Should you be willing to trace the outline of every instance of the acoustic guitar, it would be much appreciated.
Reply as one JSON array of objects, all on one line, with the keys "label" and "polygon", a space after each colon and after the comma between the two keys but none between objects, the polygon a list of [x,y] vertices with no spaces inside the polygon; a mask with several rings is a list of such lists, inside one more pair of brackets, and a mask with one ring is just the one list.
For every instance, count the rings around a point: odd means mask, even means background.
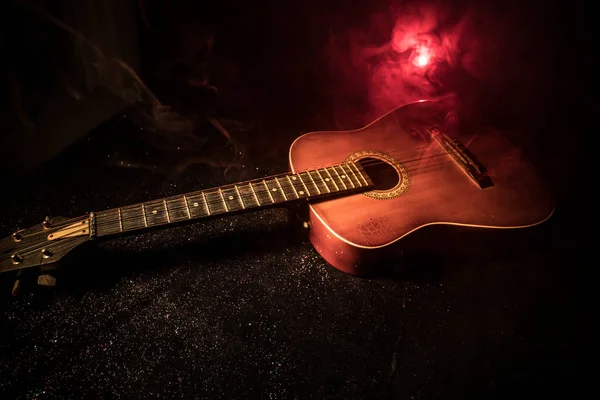
[{"label": "acoustic guitar", "polygon": [[297,202],[308,203],[308,228],[311,242],[323,258],[334,267],[349,274],[365,275],[390,246],[415,231],[433,224],[505,229],[529,227],[543,222],[552,215],[554,208],[552,196],[517,149],[497,133],[467,134],[458,130],[458,101],[453,95],[407,104],[392,111],[361,129],[348,131],[325,131],[308,133],[294,140],[289,152],[290,172],[278,175],[86,214],[72,219],[47,217],[39,225],[15,231],[10,237],[0,240],[0,273],[53,264],[81,243],[157,228]]}]

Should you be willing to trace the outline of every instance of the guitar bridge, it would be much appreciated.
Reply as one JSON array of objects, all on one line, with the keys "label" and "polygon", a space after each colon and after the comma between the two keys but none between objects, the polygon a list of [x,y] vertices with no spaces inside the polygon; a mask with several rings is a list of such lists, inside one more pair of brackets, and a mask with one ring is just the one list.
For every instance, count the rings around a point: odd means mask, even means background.
[{"label": "guitar bridge", "polygon": [[441,132],[438,128],[433,128],[429,130],[431,138],[435,141],[449,154],[462,170],[480,189],[484,189],[493,186],[493,182],[487,173],[484,166],[458,141]]}]

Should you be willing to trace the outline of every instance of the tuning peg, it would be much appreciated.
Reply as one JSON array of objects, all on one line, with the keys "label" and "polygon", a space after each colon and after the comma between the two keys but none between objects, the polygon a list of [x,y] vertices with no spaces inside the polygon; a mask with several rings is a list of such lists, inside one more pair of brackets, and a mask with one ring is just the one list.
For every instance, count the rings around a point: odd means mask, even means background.
[{"label": "tuning peg", "polygon": [[20,254],[16,253],[15,253],[13,254],[12,254],[10,258],[11,258],[12,263],[16,265],[20,264],[23,260],[24,259]]},{"label": "tuning peg", "polygon": [[47,215],[45,219],[42,223],[42,227],[45,229],[49,229],[52,228],[52,224],[48,216]]},{"label": "tuning peg", "polygon": [[19,242],[23,240],[23,234],[21,233],[22,232],[18,230],[12,234],[11,237],[12,238],[14,242]]},{"label": "tuning peg", "polygon": [[51,257],[54,254],[51,251],[45,248],[41,250],[42,257],[46,259]]},{"label": "tuning peg", "polygon": [[56,284],[56,278],[53,276],[49,274],[43,274],[38,276],[38,285],[48,287],[54,287]]}]

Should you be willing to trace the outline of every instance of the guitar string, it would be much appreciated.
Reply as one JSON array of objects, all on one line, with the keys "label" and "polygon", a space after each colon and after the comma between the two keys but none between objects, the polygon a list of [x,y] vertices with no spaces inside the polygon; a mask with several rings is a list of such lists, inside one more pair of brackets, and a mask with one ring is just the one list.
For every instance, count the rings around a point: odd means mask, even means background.
[{"label": "guitar string", "polygon": [[[292,177],[310,171],[322,170],[323,169],[327,170],[341,165],[343,164],[336,164],[325,167],[308,170],[305,170],[294,173],[288,172],[240,182],[206,189],[147,201],[124,206],[120,208],[122,213],[128,211],[134,211],[138,212],[142,205],[150,205],[162,203],[166,201],[176,200],[181,201],[184,195],[189,198],[194,198],[194,197],[218,194],[220,197],[219,188],[221,191],[228,190],[235,190],[235,186],[242,188],[249,184],[263,184],[263,182],[272,181],[279,178],[285,178],[288,176]],[[203,199],[201,203],[213,208],[222,208],[224,199],[218,199],[210,201]],[[293,190],[294,196],[300,199],[294,192],[303,191],[305,190],[302,184],[297,182],[292,184]],[[373,162],[361,163],[362,166],[369,166],[387,163],[376,158]],[[117,208],[113,208],[96,212],[96,216],[104,212],[116,212]],[[169,208],[169,212],[185,209],[189,206],[178,206],[180,207]],[[418,146],[405,153],[411,152],[414,153],[416,149],[424,148],[430,146]],[[115,215],[114,220],[115,223],[119,223],[119,218]],[[247,197],[251,199],[254,197],[254,194],[248,194]],[[335,192],[342,192],[346,190],[339,189],[335,189]],[[413,162],[413,160],[403,162],[404,164]],[[137,215],[131,218],[140,218],[141,216]],[[161,206],[162,212],[164,212],[164,206]],[[324,187],[328,185],[323,182]],[[268,199],[270,196],[263,196]],[[258,191],[262,193],[262,188]],[[332,180],[335,178],[332,174]],[[121,214],[121,220],[124,220]],[[288,186],[286,182],[284,186]],[[360,186],[364,186],[361,182]],[[312,197],[312,192],[310,196],[306,197]],[[241,197],[237,195],[233,197]],[[342,163],[346,165],[348,163]],[[161,210],[156,211],[161,212]]]},{"label": "guitar string", "polygon": [[[97,221],[98,230],[105,230],[104,235],[117,234],[124,232],[129,232],[146,228],[151,227],[168,225],[175,222],[182,222],[218,215],[226,214],[229,212],[223,208],[223,203],[220,199],[216,201],[207,203],[214,206],[211,214],[204,212],[201,214],[187,217],[187,206],[175,207],[169,207],[169,212],[165,211],[164,206],[153,215],[154,220],[150,225],[142,224],[143,215],[137,208],[128,210],[124,208],[121,209],[121,219],[117,216],[111,215],[107,218]],[[285,203],[285,199],[281,198],[281,200],[274,202],[270,202],[253,205],[249,205],[244,208],[239,208],[231,209],[228,211],[243,211],[246,209],[253,209],[271,205]],[[129,216],[128,211],[133,211],[136,213]],[[242,198],[249,199],[253,197],[248,195]],[[216,211],[214,205],[219,205],[219,209]],[[177,216],[174,212],[180,212]],[[291,201],[299,199],[291,199]],[[249,204],[249,201],[244,204]]]},{"label": "guitar string", "polygon": [[[17,251],[18,254],[24,257],[28,257],[33,253],[40,251],[45,248],[51,248],[53,243],[44,242],[24,248]],[[118,234],[122,232],[126,233],[131,232],[138,230],[142,230],[146,228],[145,226],[140,226],[138,227],[121,231],[114,231],[106,233],[105,235],[111,235]],[[122,224],[118,220],[113,222],[104,223],[103,227],[106,229],[109,228],[115,224]],[[210,215],[202,215],[204,216],[187,219],[183,219],[172,222],[178,222],[191,221],[194,219],[199,220],[203,217],[207,217]],[[162,223],[156,224],[148,227],[155,227],[166,226],[170,225],[167,221]],[[212,215],[227,215],[227,212],[222,212],[220,213],[210,214]],[[131,218],[129,219],[135,219],[139,221],[140,215],[135,218]],[[87,218],[87,216],[84,216],[83,219]],[[256,209],[260,209],[260,207],[256,207]],[[276,202],[271,204],[277,204]],[[164,212],[166,217],[166,212],[162,211]],[[238,211],[243,211],[241,210],[235,210]]]},{"label": "guitar string", "polygon": [[[33,253],[40,251],[45,248],[51,248],[53,243],[44,242],[24,248],[17,251],[18,254],[24,257],[27,257]],[[122,232],[131,232],[137,230],[143,230],[145,227],[140,226],[140,227],[134,229],[130,229]],[[164,223],[153,225],[157,227],[162,226],[167,226],[171,224],[165,222]],[[116,234],[121,233],[120,229],[119,231],[108,232],[106,235],[112,235]],[[219,213],[215,213],[214,215],[226,215],[229,213],[223,212]],[[178,220],[173,222],[182,222],[187,220]],[[121,224],[118,220],[113,222],[117,224]],[[103,227],[107,228],[112,225],[108,224]],[[199,221],[202,217],[193,218]],[[136,219],[139,221],[139,215]],[[193,220],[188,218],[187,221]],[[204,215],[204,217],[208,217],[208,215]],[[259,207],[256,208],[259,209]]]},{"label": "guitar string", "polygon": [[[156,211],[164,214],[168,213],[164,209],[164,201],[168,202],[175,200],[182,203],[184,194],[189,199],[206,196],[217,195],[217,200],[203,199],[197,203],[207,205],[213,209],[224,209],[223,202],[228,202],[223,195],[223,199],[220,192],[231,190],[235,191],[235,187],[245,190],[246,186],[251,183],[263,184],[263,182],[272,181],[276,178],[284,178],[288,176],[298,175],[291,173],[284,174],[271,176],[272,177],[258,178],[251,181],[247,181],[221,186],[217,188],[211,188],[200,191],[177,195],[130,205],[120,207],[121,215],[121,220],[125,222],[125,214],[130,211],[137,213],[131,218],[140,219],[144,214],[139,215],[142,205],[146,206],[161,205]],[[283,199],[269,202],[270,196],[263,194],[267,192],[261,187],[256,193],[257,197],[263,197],[263,202],[255,206],[260,206],[269,205],[277,203],[285,202],[287,197],[290,201],[311,197],[320,193],[311,193],[305,197],[299,197],[293,192],[304,191],[304,186],[297,182],[289,186],[293,191],[282,191],[287,194]],[[244,206],[249,203],[253,203],[257,200],[254,197],[254,192],[242,195],[235,195],[233,199],[254,199],[254,200],[244,202]],[[324,194],[333,193],[342,193],[347,189],[337,189],[333,186],[321,181],[321,187],[326,187],[331,191]],[[168,206],[169,212],[187,210],[188,206],[184,205],[182,206]],[[96,212],[97,217],[105,213],[116,213],[118,208],[114,208]],[[347,173],[353,184],[355,181],[359,182],[358,188],[364,187],[364,184],[360,183],[360,179],[353,180]],[[276,189],[277,197],[283,197],[281,189]],[[405,161],[404,164],[423,160],[423,158],[420,159]],[[309,183],[309,187],[319,188],[318,184]],[[119,223],[119,218],[117,214],[114,218],[114,223]],[[351,186],[350,184],[347,190],[353,190],[358,185]],[[446,156],[444,154],[427,157],[432,158]],[[434,164],[434,167],[438,167],[443,164]],[[296,198],[289,199],[289,194]],[[416,170],[407,169],[409,173]],[[302,171],[299,173],[304,173],[307,171]],[[286,188],[289,185],[285,183]],[[340,179],[339,183],[343,182]],[[273,191],[271,195],[275,194]],[[385,163],[382,161],[379,163]]]},{"label": "guitar string", "polygon": [[[151,205],[154,203],[164,203],[163,199],[158,200],[153,200],[135,205],[129,205],[121,208],[122,213],[121,218],[117,216],[106,218],[99,225],[97,220],[97,229],[101,226],[107,230],[118,225],[119,229],[124,223],[133,221],[134,220],[139,223],[141,218],[143,218],[143,214],[139,214],[139,210],[133,208],[141,207],[142,204],[147,205]],[[227,213],[223,207],[223,200],[210,201],[205,203],[210,207],[211,205],[214,211],[210,214],[199,215],[192,218],[174,218],[177,222],[188,221],[194,219]],[[53,229],[57,229],[65,225],[74,223],[73,221],[80,221],[88,218],[88,215],[84,215],[70,220],[64,221],[53,227]],[[261,204],[251,207],[246,207],[251,209],[268,205],[285,203],[286,199],[282,199],[276,202],[271,202],[271,204],[259,203]],[[187,206],[183,206],[179,207],[169,207],[169,214],[184,210],[185,209],[187,214]],[[156,217],[166,219],[167,213],[164,209],[157,210],[157,214],[152,214]],[[204,191],[194,192],[199,194],[197,196],[204,194],[216,194],[220,191],[211,189],[208,189]],[[146,228],[146,225],[123,229],[124,232]],[[160,222],[152,224],[152,226],[159,226],[169,224],[168,220],[164,220]],[[429,169],[438,167],[443,164],[438,163],[428,165]],[[31,251],[29,247],[21,250],[18,252],[25,254]],[[247,195],[239,196],[243,199],[250,199],[255,196],[247,194]],[[255,182],[262,183],[263,179],[258,178],[254,180],[245,182],[244,183]],[[183,195],[171,196],[179,200],[183,200]],[[137,215],[128,215],[128,211],[136,211]],[[418,172],[428,172],[424,168],[420,168]],[[292,175],[290,173],[278,175],[275,177]],[[347,190],[340,190],[332,193],[342,193]],[[105,212],[115,212],[117,209],[110,209]],[[120,228],[117,232],[108,232],[111,234],[121,233]],[[440,154],[429,158],[447,155],[445,154]],[[217,203],[221,211],[215,210]],[[37,232],[27,236],[39,235],[39,232]],[[243,211],[245,208],[233,210],[236,211]],[[422,158],[413,161],[421,161],[426,158]],[[229,187],[221,187],[221,189],[227,190]],[[44,243],[40,248],[40,249],[48,245]],[[191,193],[185,196],[194,197]],[[300,185],[293,185],[299,189]],[[300,199],[291,199],[288,201],[298,200]],[[263,200],[267,197],[263,195]],[[230,188],[234,188],[232,184]],[[244,204],[248,204],[251,202],[247,202]],[[409,173],[412,171],[408,169]],[[101,215],[102,211],[98,213]],[[50,234],[51,230],[47,232]]]},{"label": "guitar string", "polygon": [[[408,153],[414,153],[420,150],[429,148],[434,146],[434,141],[427,144],[415,146],[408,149],[405,148],[389,150],[385,153],[396,156]],[[268,180],[277,177],[284,177],[289,174],[291,176],[295,174],[287,171],[286,173],[277,174],[240,182],[240,184],[259,182],[260,183],[264,180]],[[82,216],[76,217],[59,222],[55,227],[60,227],[81,219],[87,218],[87,214]],[[372,162],[365,163],[361,163],[362,166],[370,166],[389,162],[372,157],[366,157],[363,159],[372,159]],[[339,164],[331,165],[298,172],[296,174],[328,168],[348,163],[341,163]],[[188,195],[192,195],[195,193],[202,193],[213,189],[212,187],[207,189],[191,192]],[[179,194],[163,198],[167,200],[171,198],[179,197]],[[414,160],[412,160],[398,162],[404,164],[409,163]],[[448,153],[441,153],[440,156],[444,156]],[[147,201],[152,203],[153,200]],[[155,200],[159,202],[159,199]],[[229,185],[225,185],[224,187]]]},{"label": "guitar string", "polygon": [[[159,223],[153,221],[152,226],[164,225],[169,223],[168,219],[177,219],[177,222],[220,214],[226,213],[229,211],[243,211],[243,210],[283,203],[290,201],[300,200],[304,198],[315,198],[319,193],[311,193],[311,195],[306,197],[296,197],[290,198],[282,195],[280,190],[278,189],[279,194],[277,194],[278,200],[270,202],[270,198],[263,194],[259,196],[264,201],[257,205],[253,195],[234,196],[234,198],[228,200],[219,198],[213,201],[199,202],[197,207],[208,205],[210,214],[203,210],[202,215],[197,215],[191,218],[186,217],[188,205],[176,206],[177,205],[168,206],[168,211],[164,209],[164,204],[162,200],[153,201],[131,206],[120,207],[121,217],[119,218],[117,209],[112,209],[106,210],[106,214],[96,214],[96,218],[103,216],[102,220],[97,219],[97,226],[101,225],[106,228],[113,227],[118,229],[110,229],[117,231],[112,233],[121,233],[121,226],[128,225],[137,225],[126,229],[124,227],[123,231],[142,229],[147,226],[141,224],[144,217],[141,210],[142,204],[151,206],[154,204],[160,205],[160,209],[155,209],[156,213],[151,213],[154,220],[159,219]],[[338,193],[342,194],[347,191],[366,186],[362,185],[358,187],[337,190],[329,193],[335,194]],[[237,204],[230,204],[226,210],[224,204],[235,199]],[[183,202],[183,195],[176,197],[177,202]],[[420,172],[430,172],[421,167]],[[241,199],[244,204],[243,208],[238,200]],[[434,169],[443,164],[434,164]],[[210,194],[216,194],[220,195],[218,191],[215,191]],[[185,195],[192,200],[194,196]],[[182,213],[176,216],[176,212]],[[135,224],[129,224],[129,222],[135,222]]]},{"label": "guitar string", "polygon": [[[192,197],[193,196],[200,195],[204,192],[206,194],[213,194],[211,191],[219,188],[209,188],[179,195],[175,195],[159,199],[150,200],[145,202],[123,206],[122,208],[138,206],[156,201],[168,200],[180,197],[184,195]],[[296,173],[289,172],[252,179],[247,181],[239,182],[239,185],[250,183],[262,183],[262,181],[271,180],[276,178],[297,175],[306,171],[299,171]],[[431,144],[427,145],[422,145],[406,150],[405,149],[388,151],[388,154],[393,154],[395,155],[409,153],[413,153],[424,148],[429,148]],[[54,228],[62,227],[88,217],[87,213],[86,215],[75,217],[73,218],[55,222]],[[364,166],[369,166],[386,163],[387,162],[375,158],[373,162],[361,163]],[[329,165],[331,166],[312,169],[307,171],[319,170],[334,167],[342,164]],[[238,185],[238,183],[234,184],[221,186],[220,188],[228,188],[229,186]],[[415,160],[408,160],[400,163],[406,164]],[[112,210],[114,209],[110,209],[99,211],[99,212]],[[445,155],[445,153],[440,155]]]},{"label": "guitar string", "polygon": [[[142,215],[126,216],[123,219],[123,214],[120,219],[117,217],[113,219],[109,218],[101,223],[104,228],[109,228],[115,224],[123,225],[123,222],[134,220],[139,221]],[[24,249],[19,250],[19,254],[25,255],[49,246],[46,242],[41,244],[42,245],[27,247]],[[259,183],[270,178],[291,176],[295,174],[286,173],[284,174],[274,175],[270,177],[261,178],[257,178],[251,181],[241,182],[242,184],[258,182]],[[88,218],[88,214],[68,220],[62,221],[53,229],[56,229],[68,224]],[[194,197],[193,193],[198,193],[198,196],[203,194],[215,194],[220,192],[218,190],[208,189],[207,190],[189,193],[186,196]],[[209,216],[207,213],[206,215],[196,216],[192,218],[181,218],[172,222],[182,222]],[[446,152],[432,157],[426,157],[414,160],[405,161],[404,164],[423,160],[429,158],[437,157],[446,155]],[[209,206],[213,204],[213,210],[218,203],[220,208],[224,202],[220,200],[205,203]],[[184,209],[188,210],[186,205],[181,207],[169,208],[169,213],[180,211]],[[134,211],[131,209],[137,205],[129,205],[121,208],[121,211]],[[152,200],[148,202],[141,203],[137,206],[144,204],[162,202],[168,198],[157,200]],[[128,228],[127,230],[123,229],[123,232],[146,228],[146,226],[140,226],[138,227]],[[167,217],[167,213],[164,209],[160,211],[157,210],[157,217],[159,211],[161,217]],[[243,195],[239,197],[243,200],[244,198],[248,199],[254,197],[254,195]],[[183,195],[170,196],[172,198],[183,200]],[[169,221],[165,221],[152,226],[168,225]],[[252,209],[271,204],[262,204],[251,207],[246,207]],[[228,212],[224,210],[221,212],[214,212],[209,215],[214,215],[226,213]],[[229,186],[220,187],[221,190],[235,187],[232,185],[227,185]],[[272,202],[272,204],[283,203],[287,201],[284,198],[282,201]],[[431,164],[427,167],[432,167],[437,168],[440,164]],[[379,161],[368,165],[383,163],[386,161]],[[336,193],[342,193],[346,190],[340,190]],[[113,234],[122,232],[120,230],[117,232],[109,232]],[[243,211],[244,208],[240,209],[236,209],[235,211]],[[419,172],[425,172],[422,167]],[[296,174],[307,172],[305,171],[300,171]],[[40,233],[36,233],[28,236],[36,235]],[[340,164],[331,167],[341,166]],[[299,185],[291,185],[296,186],[300,189]],[[324,182],[323,187],[327,185]],[[114,209],[105,211],[114,211]],[[296,200],[298,199],[292,199],[289,201]]]},{"label": "guitar string", "polygon": [[[45,248],[51,249],[53,243],[43,242],[35,245],[29,246],[23,249],[20,249],[16,252],[20,255],[24,257],[29,257],[30,255],[40,251]],[[118,220],[113,223],[103,224],[104,230],[112,227],[120,226],[120,222]],[[124,230],[125,233],[132,232],[136,230],[143,230],[145,227],[140,226],[136,229],[132,229]],[[107,233],[106,235],[112,235],[121,233],[121,230],[115,230]],[[153,225],[150,227],[157,226],[155,227],[164,226],[169,226],[170,224],[164,222],[159,224]],[[227,215],[228,213],[224,212],[212,214],[215,215]],[[173,222],[182,222],[187,221],[185,220],[179,220]],[[202,217],[197,217],[198,218],[193,218],[199,221]],[[134,218],[139,221],[140,217]],[[193,220],[191,219],[187,219],[188,222]],[[207,217],[209,215],[204,215],[203,217]],[[258,206],[256,209],[260,209]]]}]

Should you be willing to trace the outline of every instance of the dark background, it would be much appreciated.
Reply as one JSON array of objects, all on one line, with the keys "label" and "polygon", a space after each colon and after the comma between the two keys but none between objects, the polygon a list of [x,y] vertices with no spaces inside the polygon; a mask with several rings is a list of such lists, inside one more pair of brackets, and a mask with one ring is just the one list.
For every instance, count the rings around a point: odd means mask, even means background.
[{"label": "dark background", "polygon": [[[5,237],[17,228],[35,224],[48,214],[69,216],[286,171],[288,146],[298,135],[314,130],[357,128],[390,108],[426,96],[456,91],[462,99],[465,115],[486,127],[502,131],[531,158],[555,194],[558,208],[552,219],[539,227],[512,233],[430,230],[405,241],[405,257],[380,277],[365,279],[347,276],[326,265],[285,210],[271,210],[109,241],[79,249],[60,266],[56,288],[37,287],[33,270],[19,297],[11,298],[12,276],[0,278],[0,398],[174,398],[515,398],[551,395],[576,396],[585,382],[579,354],[584,345],[582,280],[585,270],[579,247],[578,213],[581,148],[587,144],[585,124],[593,56],[592,32],[578,3],[514,2],[436,2],[415,10],[414,3],[307,1],[303,2],[89,1],[41,1],[9,2],[2,6],[2,107],[0,152],[3,184],[0,232]],[[437,34],[454,40],[454,62],[441,62],[427,81],[413,75],[387,86],[376,79],[388,66],[407,62],[387,50],[374,57],[355,56],[389,44],[396,20],[415,30],[433,18]]]}]

